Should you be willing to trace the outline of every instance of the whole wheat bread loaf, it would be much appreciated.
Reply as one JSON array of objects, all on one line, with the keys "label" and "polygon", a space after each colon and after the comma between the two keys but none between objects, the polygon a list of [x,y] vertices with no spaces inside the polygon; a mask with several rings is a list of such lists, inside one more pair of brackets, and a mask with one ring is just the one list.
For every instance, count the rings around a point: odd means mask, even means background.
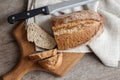
[{"label": "whole wheat bread loaf", "polygon": [[56,45],[56,43],[53,37],[52,37],[46,32],[44,30],[34,23],[32,23],[28,25],[27,32],[27,37],[28,41],[36,43],[35,44],[35,45],[41,48],[48,49],[53,49]]},{"label": "whole wheat bread loaf", "polygon": [[55,39],[57,43],[58,48],[59,50],[63,50],[79,46],[88,42],[99,33],[99,35],[101,31],[102,33],[103,27],[103,17],[99,14],[96,12],[88,10],[83,10],[81,11],[80,11],[68,14],[62,15],[57,17],[53,17],[52,20],[52,24],[53,24],[52,28],[54,33]]}]

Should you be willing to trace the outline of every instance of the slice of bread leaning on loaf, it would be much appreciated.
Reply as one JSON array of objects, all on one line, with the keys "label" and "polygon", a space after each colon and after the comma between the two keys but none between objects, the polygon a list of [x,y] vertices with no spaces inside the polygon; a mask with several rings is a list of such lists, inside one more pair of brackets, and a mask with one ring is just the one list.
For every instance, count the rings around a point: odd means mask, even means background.
[{"label": "slice of bread leaning on loaf", "polygon": [[27,32],[27,37],[28,41],[36,43],[35,44],[35,45],[41,48],[47,49],[51,49],[55,48],[56,44],[56,43],[53,37],[49,35],[49,34],[36,24],[34,23],[32,23],[28,25]]},{"label": "slice of bread leaning on loaf", "polygon": [[88,10],[84,10],[80,11],[72,13],[59,16],[55,17],[52,18],[52,25],[53,23],[52,30],[53,30],[55,39],[59,50],[63,50],[76,47],[80,45],[84,44],[88,42],[94,37],[102,32],[103,28],[103,17],[99,14],[96,12]]}]

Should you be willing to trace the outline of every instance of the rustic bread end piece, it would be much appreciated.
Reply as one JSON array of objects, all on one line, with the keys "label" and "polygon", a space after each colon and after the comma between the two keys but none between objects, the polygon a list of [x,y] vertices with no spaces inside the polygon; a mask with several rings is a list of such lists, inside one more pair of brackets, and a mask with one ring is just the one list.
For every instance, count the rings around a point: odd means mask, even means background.
[{"label": "rustic bread end piece", "polygon": [[40,60],[53,56],[57,54],[57,49],[53,49],[53,50],[46,51],[33,54],[29,55],[29,57],[32,61],[36,61]]},{"label": "rustic bread end piece", "polygon": [[98,33],[103,31],[100,30],[103,30],[103,17],[99,14],[96,12],[88,10],[83,10],[81,11],[76,12],[69,14],[67,14],[60,16],[52,18],[53,20],[53,24],[52,28],[54,33],[55,39],[57,43],[58,48],[59,50],[63,50],[76,47],[81,45],[84,44],[85,44],[92,40],[97,34]]},{"label": "rustic bread end piece", "polygon": [[28,41],[36,43],[35,44],[35,45],[41,48],[48,49],[53,49],[56,45],[56,43],[53,37],[52,37],[46,32],[44,30],[34,23],[32,23],[28,25],[27,32],[27,37]]},{"label": "rustic bread end piece", "polygon": [[38,62],[41,66],[42,67],[47,70],[51,71],[52,69],[52,71],[59,68],[60,67],[62,63],[63,55],[64,54],[60,53],[50,58],[46,59],[42,61],[38,61]]}]

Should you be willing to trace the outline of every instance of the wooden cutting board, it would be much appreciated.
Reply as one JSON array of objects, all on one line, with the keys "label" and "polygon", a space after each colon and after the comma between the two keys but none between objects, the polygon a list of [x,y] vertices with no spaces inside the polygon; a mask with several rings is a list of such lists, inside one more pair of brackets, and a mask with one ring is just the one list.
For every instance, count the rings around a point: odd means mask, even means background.
[{"label": "wooden cutting board", "polygon": [[81,53],[63,53],[63,62],[61,66],[60,65],[59,69],[51,71],[48,71],[40,67],[40,65],[34,63],[28,59],[28,55],[35,53],[35,46],[34,44],[27,41],[26,33],[25,28],[25,23],[24,21],[22,22],[17,26],[16,27],[13,32],[13,34],[17,41],[19,45],[21,50],[21,54],[20,61],[12,71],[6,74],[2,77],[2,80],[22,80],[22,77],[29,72],[34,70],[38,70],[43,71],[54,74],[58,76],[62,76],[68,72],[80,59],[85,55]]}]

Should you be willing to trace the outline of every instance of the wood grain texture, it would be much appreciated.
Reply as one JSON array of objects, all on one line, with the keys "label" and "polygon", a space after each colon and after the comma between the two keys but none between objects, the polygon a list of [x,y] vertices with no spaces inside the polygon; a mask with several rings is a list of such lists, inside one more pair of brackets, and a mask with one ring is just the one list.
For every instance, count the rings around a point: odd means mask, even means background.
[{"label": "wood grain texture", "polygon": [[11,70],[16,64],[19,60],[19,58],[20,54],[19,56],[20,51],[18,46],[16,42],[11,33],[12,33],[12,30],[13,28],[16,24],[11,25],[7,23],[7,17],[12,14],[20,12],[26,10],[26,6],[28,6],[24,4],[27,4],[27,0],[4,0],[6,1],[0,0],[0,75],[2,75]]},{"label": "wood grain texture", "polygon": [[42,68],[33,62],[34,61],[29,60],[28,56],[31,54],[35,53],[35,46],[34,44],[27,41],[27,37],[26,33],[27,35],[25,28],[25,23],[24,21],[18,25],[14,31],[13,34],[17,41],[20,47],[21,51],[21,56],[20,61],[17,65],[13,70],[14,71],[12,71],[7,74],[3,76],[3,80],[21,80],[24,75],[29,72],[33,70],[39,70],[48,72],[54,74],[58,76],[62,76],[70,70],[78,61],[79,60],[85,55],[81,53],[63,53],[63,62],[61,66],[59,67],[60,68],[52,71],[48,71]]}]

